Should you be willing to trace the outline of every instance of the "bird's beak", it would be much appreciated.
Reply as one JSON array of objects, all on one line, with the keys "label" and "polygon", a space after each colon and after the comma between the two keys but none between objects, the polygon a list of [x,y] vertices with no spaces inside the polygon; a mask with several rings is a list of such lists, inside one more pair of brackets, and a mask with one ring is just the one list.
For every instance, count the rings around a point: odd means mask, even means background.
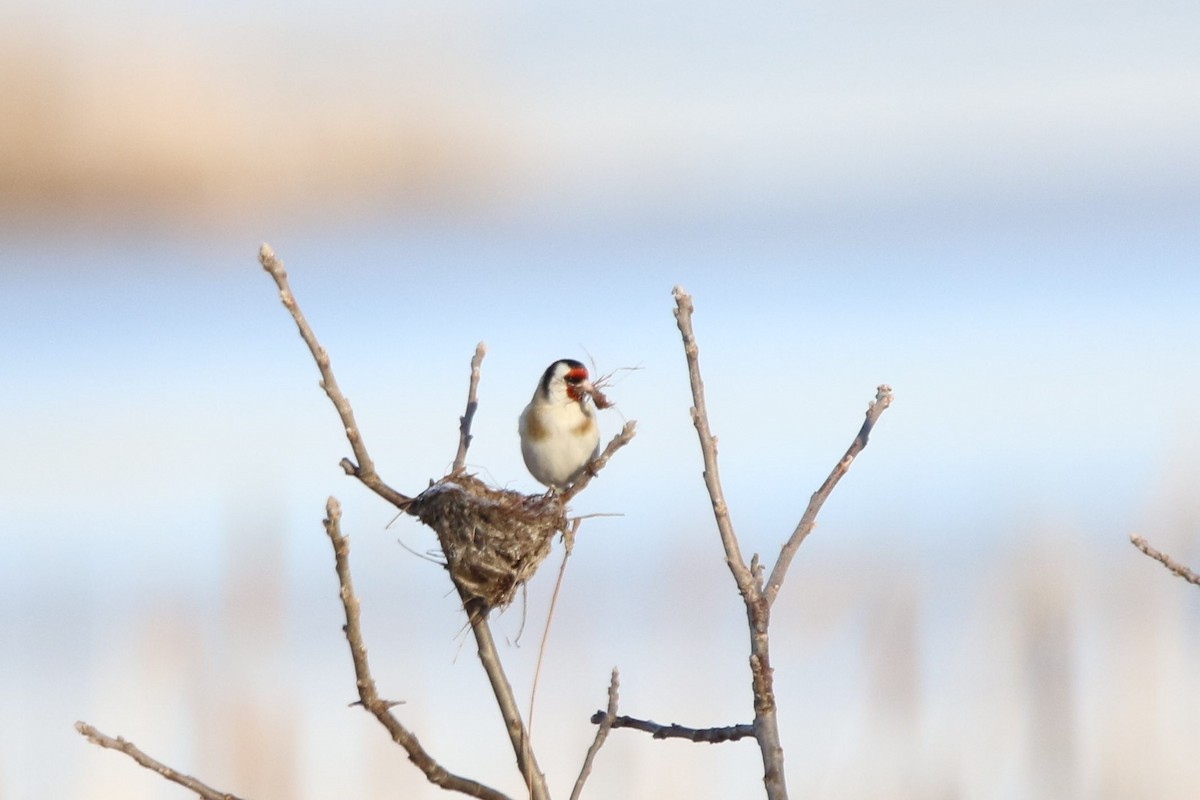
[{"label": "bird's beak", "polygon": [[578,402],[582,402],[585,397],[594,397],[596,390],[590,380],[585,380],[573,385],[568,385],[568,393],[572,398]]}]

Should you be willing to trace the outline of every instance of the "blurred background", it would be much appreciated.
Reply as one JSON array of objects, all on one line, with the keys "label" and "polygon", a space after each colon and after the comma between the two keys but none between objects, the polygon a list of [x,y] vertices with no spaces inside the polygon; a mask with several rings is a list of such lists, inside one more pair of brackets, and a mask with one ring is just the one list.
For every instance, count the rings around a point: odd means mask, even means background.
[{"label": "blurred background", "polygon": [[[1200,567],[1196,400],[1200,393],[1200,5],[1165,0],[1093,3],[546,3],[35,3],[4,1],[0,17],[0,798],[180,798],[188,793],[74,733],[81,718],[224,790],[250,798],[441,797],[357,707],[323,511],[328,494],[340,498],[375,676],[383,693],[443,766],[520,796],[511,752],[444,572],[416,556],[436,541],[340,472],[349,449],[311,360],[255,256],[262,241],[274,246],[351,402],[383,477],[412,493],[452,463],[474,344],[488,342],[470,465],[494,485],[537,491],[520,461],[515,420],[545,366],[559,357],[593,358],[600,372],[621,368],[602,419],[607,436],[635,418],[639,434],[574,506],[585,522],[550,632],[533,725],[534,744],[557,797],[570,792],[613,666],[621,667],[623,713],[699,727],[750,721],[745,620],[710,517],[670,289],[680,283],[695,296],[697,334],[728,499],[744,550],[771,559],[856,431],[878,383],[891,383],[897,399],[800,551],[775,609],[773,654],[792,796],[832,798],[1194,798],[1200,785],[1200,593],[1131,548],[1131,532]],[[596,761],[591,797],[758,797],[761,763],[751,741],[709,747],[616,731]],[[495,625],[516,692],[527,700],[558,554]]]}]

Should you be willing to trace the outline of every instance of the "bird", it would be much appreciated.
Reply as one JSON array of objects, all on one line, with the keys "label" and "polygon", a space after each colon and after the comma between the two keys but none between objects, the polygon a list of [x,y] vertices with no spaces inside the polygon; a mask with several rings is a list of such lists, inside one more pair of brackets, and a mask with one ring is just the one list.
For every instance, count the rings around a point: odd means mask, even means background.
[{"label": "bird", "polygon": [[590,401],[595,389],[583,364],[573,359],[561,359],[554,362],[545,370],[529,403],[520,415],[518,429],[524,462],[534,478],[552,491],[560,491],[575,481],[584,471],[589,462],[599,455],[599,434],[594,407]]}]

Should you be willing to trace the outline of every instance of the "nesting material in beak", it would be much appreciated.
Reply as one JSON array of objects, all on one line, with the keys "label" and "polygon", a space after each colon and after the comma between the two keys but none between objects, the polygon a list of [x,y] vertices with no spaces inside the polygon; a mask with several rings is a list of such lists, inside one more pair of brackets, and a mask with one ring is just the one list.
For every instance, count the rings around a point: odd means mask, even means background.
[{"label": "nesting material in beak", "polygon": [[614,404],[605,396],[603,392],[590,381],[585,381],[578,387],[585,393],[590,396],[598,409],[605,409],[610,407]]}]

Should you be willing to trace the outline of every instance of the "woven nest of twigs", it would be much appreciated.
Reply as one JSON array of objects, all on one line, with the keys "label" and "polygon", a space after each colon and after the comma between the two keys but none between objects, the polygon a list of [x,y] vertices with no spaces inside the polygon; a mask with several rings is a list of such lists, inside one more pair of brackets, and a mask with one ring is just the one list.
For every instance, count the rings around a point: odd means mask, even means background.
[{"label": "woven nest of twigs", "polygon": [[530,578],[549,553],[554,534],[566,528],[565,510],[560,498],[550,495],[527,495],[517,492],[490,488],[472,475],[459,474],[448,476],[433,484],[413,500],[408,510],[436,532],[452,578],[468,596],[479,598],[490,608],[504,608],[511,602],[518,588]]}]

